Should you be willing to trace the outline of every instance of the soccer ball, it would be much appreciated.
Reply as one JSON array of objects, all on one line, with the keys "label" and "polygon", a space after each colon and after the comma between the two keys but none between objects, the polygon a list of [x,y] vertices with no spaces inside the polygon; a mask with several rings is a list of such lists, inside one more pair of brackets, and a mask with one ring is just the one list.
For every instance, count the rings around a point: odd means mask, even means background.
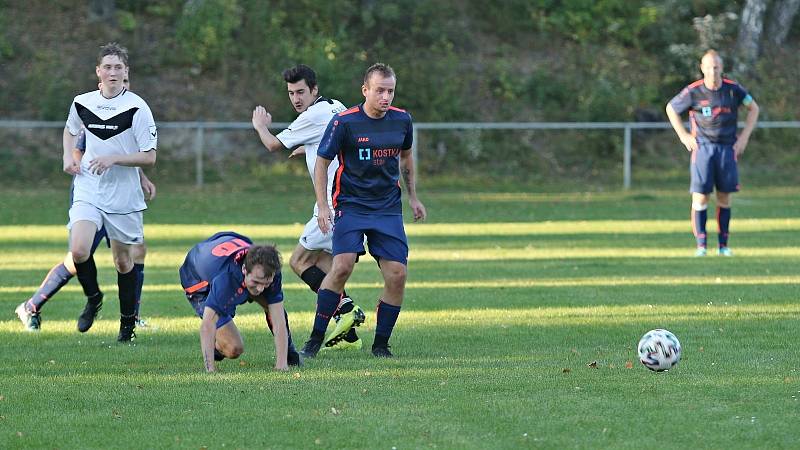
[{"label": "soccer ball", "polygon": [[680,343],[675,335],[669,331],[664,329],[654,329],[646,333],[640,340],[637,347],[640,360],[644,366],[651,370],[658,372],[668,370],[674,366],[680,361],[681,355],[681,347]]}]

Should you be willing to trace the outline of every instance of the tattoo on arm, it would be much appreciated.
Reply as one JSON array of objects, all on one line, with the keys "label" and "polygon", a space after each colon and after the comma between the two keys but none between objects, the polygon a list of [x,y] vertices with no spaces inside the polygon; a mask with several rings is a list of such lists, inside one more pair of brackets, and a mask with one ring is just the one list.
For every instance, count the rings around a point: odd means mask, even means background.
[{"label": "tattoo on arm", "polygon": [[410,169],[407,168],[403,168],[402,171],[403,179],[407,190],[410,192],[412,191],[413,180],[411,180],[411,173]]}]

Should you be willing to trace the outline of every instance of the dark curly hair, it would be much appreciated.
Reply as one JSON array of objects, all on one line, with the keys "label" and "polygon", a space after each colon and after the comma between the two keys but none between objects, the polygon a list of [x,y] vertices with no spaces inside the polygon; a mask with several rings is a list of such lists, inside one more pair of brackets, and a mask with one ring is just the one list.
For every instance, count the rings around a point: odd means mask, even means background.
[{"label": "dark curly hair", "polygon": [[261,265],[264,269],[266,276],[274,275],[281,270],[281,255],[274,245],[255,245],[250,247],[245,258],[244,266],[248,273],[251,272],[256,265]]}]

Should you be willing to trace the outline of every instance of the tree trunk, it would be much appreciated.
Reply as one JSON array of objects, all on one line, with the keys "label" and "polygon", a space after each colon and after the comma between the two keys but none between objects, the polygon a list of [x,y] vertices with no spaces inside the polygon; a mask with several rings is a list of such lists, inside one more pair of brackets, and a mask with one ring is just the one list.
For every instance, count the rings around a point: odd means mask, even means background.
[{"label": "tree trunk", "polygon": [[800,6],[800,0],[777,0],[773,6],[767,30],[769,42],[776,47],[782,46],[785,41],[792,26],[794,18]]},{"label": "tree trunk", "polygon": [[743,8],[739,32],[737,42],[737,51],[738,57],[736,65],[736,72],[740,73],[747,73],[759,57],[759,44],[763,28],[763,18],[766,8],[766,0],[747,0]]}]

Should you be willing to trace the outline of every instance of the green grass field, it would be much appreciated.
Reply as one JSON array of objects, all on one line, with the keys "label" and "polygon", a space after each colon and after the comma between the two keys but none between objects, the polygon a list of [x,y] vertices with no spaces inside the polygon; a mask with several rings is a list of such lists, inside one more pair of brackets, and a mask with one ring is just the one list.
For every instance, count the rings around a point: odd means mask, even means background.
[{"label": "green grass field", "polygon": [[[310,187],[227,191],[209,186],[203,191],[163,186],[145,219],[149,247],[142,312],[155,329],[140,330],[135,345],[117,345],[118,305],[110,252],[103,247],[96,256],[106,300],[101,319],[86,335],[74,330],[84,299],[75,279],[45,307],[41,333],[25,333],[13,312],[17,304],[30,296],[49,268],[63,258],[66,246],[64,189],[4,191],[0,217],[0,448],[630,448],[798,448],[800,416],[800,269],[800,189],[752,189],[736,196],[731,242],[735,258],[694,258],[685,187],[659,192],[554,193],[425,191],[423,182],[419,192],[430,213],[427,224],[407,224],[411,250],[407,296],[392,342],[397,359],[377,361],[368,351],[327,353],[286,374],[273,371],[274,348],[258,306],[243,305],[236,319],[245,339],[245,354],[238,360],[221,362],[219,374],[203,374],[198,335],[199,323],[178,286],[177,269],[189,247],[217,230],[235,229],[263,242],[276,242],[287,260],[312,206]],[[674,370],[657,375],[637,362],[635,346],[642,333],[659,326],[673,331],[683,343],[683,360]],[[380,274],[371,259],[358,264],[348,290],[369,315],[360,331],[367,347],[372,341]],[[296,341],[301,346],[310,332],[315,296],[285,267],[285,300]],[[709,220],[710,243],[716,240],[715,223]]]}]

